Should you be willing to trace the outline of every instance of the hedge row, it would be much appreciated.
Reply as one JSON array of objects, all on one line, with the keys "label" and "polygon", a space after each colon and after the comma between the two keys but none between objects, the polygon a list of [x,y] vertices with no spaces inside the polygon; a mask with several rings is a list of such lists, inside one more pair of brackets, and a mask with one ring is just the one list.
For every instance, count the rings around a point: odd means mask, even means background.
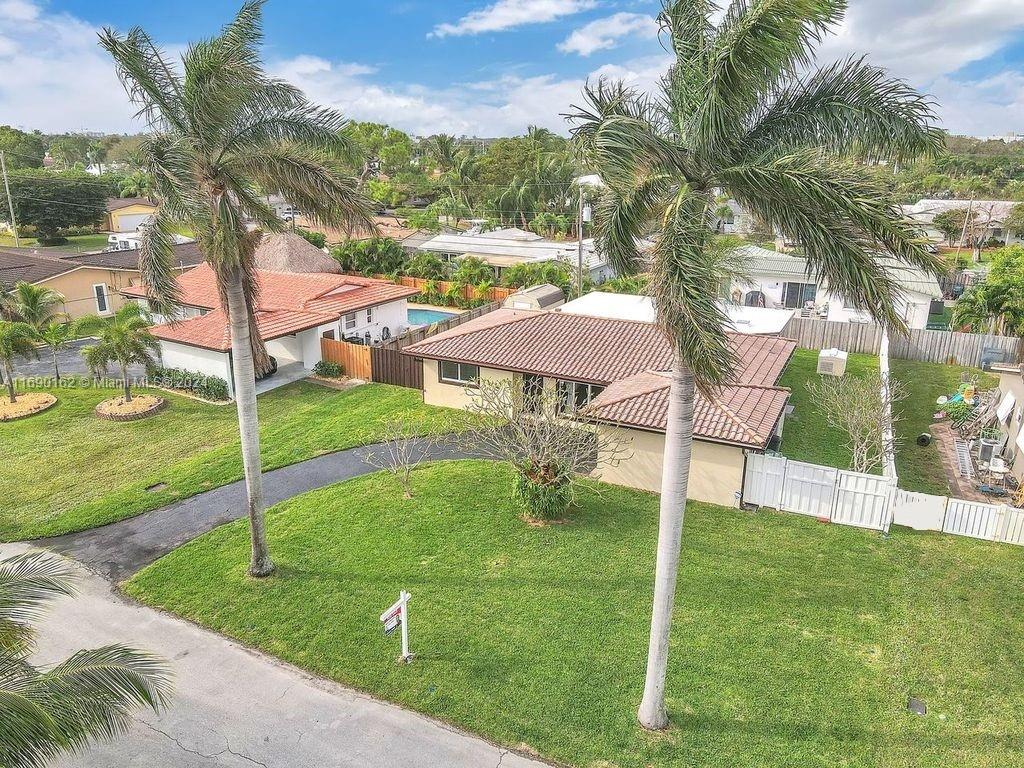
[{"label": "hedge row", "polygon": [[175,368],[154,367],[149,373],[151,381],[156,386],[186,391],[204,399],[215,401],[225,401],[230,399],[227,381],[223,378]]}]

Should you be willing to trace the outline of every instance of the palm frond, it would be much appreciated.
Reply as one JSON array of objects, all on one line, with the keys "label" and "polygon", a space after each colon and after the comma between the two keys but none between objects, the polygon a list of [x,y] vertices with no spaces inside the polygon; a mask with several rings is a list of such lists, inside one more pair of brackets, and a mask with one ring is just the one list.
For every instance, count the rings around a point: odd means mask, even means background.
[{"label": "palm frond", "polygon": [[174,256],[173,226],[165,209],[159,208],[150,225],[144,228],[140,239],[139,266],[142,279],[146,287],[150,305],[160,314],[173,319],[180,302],[180,293]]},{"label": "palm frond", "polygon": [[181,102],[182,88],[179,77],[174,73],[163,54],[144,30],[135,26],[125,36],[120,36],[110,28],[104,28],[99,37],[100,45],[111,54],[119,77],[131,101],[139,107],[138,116],[144,117],[149,125],[155,128],[165,124],[178,131],[186,131],[186,119]]},{"label": "palm frond", "polygon": [[663,176],[654,176],[641,179],[629,188],[607,186],[598,199],[595,218],[595,236],[598,251],[607,256],[611,265],[621,274],[632,275],[642,271],[646,265],[638,249],[638,241],[648,236],[661,225],[660,217],[664,210],[670,187],[670,180]]},{"label": "palm frond", "polygon": [[66,596],[74,594],[72,583],[73,572],[65,560],[40,552],[30,552],[0,561],[0,654],[21,654],[31,647],[33,634],[29,622],[39,617],[48,602],[59,596]]},{"label": "palm frond", "polygon": [[767,148],[792,147],[819,147],[836,154],[855,155],[872,159],[908,161],[919,157],[938,153],[944,147],[944,133],[933,125],[936,119],[930,102],[900,79],[889,77],[883,69],[869,65],[863,58],[849,58],[819,70],[784,87],[758,118],[743,142],[748,147]]}]

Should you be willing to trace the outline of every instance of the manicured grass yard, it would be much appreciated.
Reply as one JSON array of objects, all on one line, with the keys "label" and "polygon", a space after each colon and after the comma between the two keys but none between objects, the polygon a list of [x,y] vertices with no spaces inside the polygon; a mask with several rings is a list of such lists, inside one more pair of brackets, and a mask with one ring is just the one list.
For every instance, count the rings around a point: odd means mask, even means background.
[{"label": "manicured grass yard", "polygon": [[[646,734],[635,724],[645,662],[657,523],[656,496],[593,483],[566,524],[537,528],[520,523],[510,505],[508,470],[482,462],[458,462],[423,467],[414,474],[415,498],[406,502],[392,477],[376,474],[314,492],[277,506],[268,517],[270,545],[280,573],[264,582],[247,578],[248,536],[245,520],[217,529],[163,558],[127,583],[126,591],[315,672],[471,729],[503,744],[533,748],[547,757],[580,766],[823,767],[1024,766],[1024,659],[1019,648],[1024,629],[1024,548],[897,530],[890,537],[775,512],[754,514],[696,503],[688,507],[667,692],[674,725],[664,734]],[[399,639],[383,637],[378,617],[404,587],[410,591],[412,666],[396,665]],[[926,718],[906,712],[907,695],[921,697],[929,706]]]},{"label": "manicured grass yard", "polygon": [[[60,256],[72,253],[78,253],[102,250],[108,245],[108,233],[93,233],[95,234],[79,235],[68,237],[66,243],[54,246],[37,246],[37,241],[33,238],[20,237],[20,247],[26,248],[30,247],[37,248],[42,252]],[[9,248],[14,248],[15,241],[12,235],[0,235],[0,247]]]},{"label": "manicured grass yard", "polygon": [[[96,418],[92,411],[99,402],[120,393],[113,389],[64,388],[57,392],[59,403],[43,414],[0,426],[0,540],[14,540],[53,535],[88,528],[129,517],[242,477],[235,405],[211,405],[168,394],[171,406],[155,416],[137,422],[115,423]],[[408,414],[426,424],[439,423],[446,411],[424,406],[418,391],[375,384],[339,391],[301,382],[271,391],[258,399],[264,469],[275,468],[321,454],[378,441],[382,422],[392,415]],[[162,483],[166,486],[149,492],[146,488]]]},{"label": "manicured grass yard", "polygon": [[[922,363],[890,358],[892,376],[903,381],[910,395],[895,406],[897,442],[896,463],[902,489],[944,495],[949,493],[948,483],[935,444],[923,448],[915,444],[916,437],[932,425],[936,399],[941,395],[954,393],[959,385],[961,373],[966,370],[979,376],[981,387],[998,386],[997,377],[979,370],[933,363]],[[805,384],[816,377],[817,350],[797,349],[779,384],[792,390],[790,401],[795,411],[785,419],[781,452],[789,458],[823,465],[848,468],[850,457],[843,432],[827,424],[823,415],[816,407]],[[876,356],[851,354],[848,360],[847,375],[863,375],[877,370],[878,361]]]}]

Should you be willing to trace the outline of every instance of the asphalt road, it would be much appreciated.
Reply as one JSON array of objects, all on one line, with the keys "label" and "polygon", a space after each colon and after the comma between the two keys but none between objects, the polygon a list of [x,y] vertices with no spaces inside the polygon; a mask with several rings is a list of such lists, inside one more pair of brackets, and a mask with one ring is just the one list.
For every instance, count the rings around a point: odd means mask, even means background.
[{"label": "asphalt road", "polygon": [[[79,595],[55,601],[48,616],[37,624],[40,631],[35,662],[50,663],[65,658],[78,649],[120,642],[156,653],[168,661],[174,676],[175,694],[168,708],[158,715],[150,711],[140,713],[128,735],[52,763],[53,768],[477,768],[540,768],[543,764],[495,746],[449,726],[310,675],[191,624],[126,600],[102,577],[77,564]],[[25,551],[29,544],[0,544],[0,559]],[[381,653],[395,652],[382,643]]]}]

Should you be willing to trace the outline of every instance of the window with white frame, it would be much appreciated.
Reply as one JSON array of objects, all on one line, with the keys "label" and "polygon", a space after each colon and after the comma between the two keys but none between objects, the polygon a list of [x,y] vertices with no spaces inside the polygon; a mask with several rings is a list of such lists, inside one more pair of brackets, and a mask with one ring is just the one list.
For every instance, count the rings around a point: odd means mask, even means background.
[{"label": "window with white frame", "polygon": [[439,368],[439,380],[444,383],[458,384],[463,385],[474,385],[478,383],[479,379],[479,366],[470,364],[451,361],[440,361]]},{"label": "window with white frame", "polygon": [[104,284],[94,284],[93,288],[96,310],[100,314],[104,314],[109,311],[109,307],[107,295],[107,286]]},{"label": "window with white frame", "polygon": [[371,324],[373,321],[373,307],[366,309],[367,324]]},{"label": "window with white frame", "polygon": [[344,330],[351,330],[355,328],[357,324],[357,313],[353,312],[345,315],[344,318]]},{"label": "window with white frame", "polygon": [[556,381],[556,390],[560,411],[578,411],[587,405],[603,391],[604,386],[582,382],[560,380]]}]

